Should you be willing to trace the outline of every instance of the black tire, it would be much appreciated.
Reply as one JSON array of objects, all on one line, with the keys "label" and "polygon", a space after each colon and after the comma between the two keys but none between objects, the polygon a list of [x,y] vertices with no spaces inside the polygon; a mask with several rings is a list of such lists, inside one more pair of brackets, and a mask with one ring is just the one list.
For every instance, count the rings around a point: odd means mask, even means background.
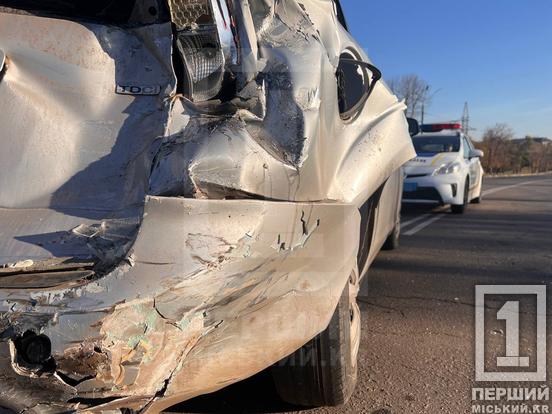
[{"label": "black tire", "polygon": [[382,247],[382,250],[390,251],[398,248],[400,244],[400,236],[401,226],[399,221],[395,226],[392,232],[387,238],[385,242]]},{"label": "black tire", "polygon": [[453,214],[464,214],[467,208],[468,203],[469,189],[469,178],[466,178],[466,182],[464,190],[463,199],[463,204],[457,205],[451,205],[451,210]]},{"label": "black tire", "polygon": [[482,200],[482,194],[480,194],[480,196],[476,198],[475,198],[470,202],[473,204],[481,204]]},{"label": "black tire", "polygon": [[359,317],[350,305],[350,288],[348,283],[343,292],[337,307],[327,329],[293,354],[272,367],[272,373],[279,396],[285,401],[291,404],[308,407],[338,406],[346,403],[351,396],[356,385],[357,375],[357,368],[355,346],[351,333],[352,322],[354,317]]}]

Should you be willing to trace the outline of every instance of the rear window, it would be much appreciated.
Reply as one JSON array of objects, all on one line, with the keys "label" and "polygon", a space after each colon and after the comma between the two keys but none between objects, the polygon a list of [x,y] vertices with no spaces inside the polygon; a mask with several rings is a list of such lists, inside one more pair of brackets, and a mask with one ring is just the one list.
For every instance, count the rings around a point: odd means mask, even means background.
[{"label": "rear window", "polygon": [[26,11],[30,13],[35,14],[55,16],[76,19],[83,19],[97,21],[104,23],[115,24],[123,24],[128,23],[133,12],[136,0],[0,0],[0,5],[12,9]]},{"label": "rear window", "polygon": [[443,153],[460,152],[460,140],[459,136],[432,136],[430,137],[418,136],[413,138],[414,147],[418,155],[431,154]]}]

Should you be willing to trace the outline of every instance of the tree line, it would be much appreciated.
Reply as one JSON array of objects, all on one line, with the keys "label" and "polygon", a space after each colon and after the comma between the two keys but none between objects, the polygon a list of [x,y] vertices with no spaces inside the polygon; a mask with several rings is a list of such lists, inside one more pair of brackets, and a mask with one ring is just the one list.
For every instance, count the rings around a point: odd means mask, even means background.
[{"label": "tree line", "polygon": [[517,173],[526,172],[535,173],[552,171],[552,141],[544,138],[533,138],[528,136],[522,139],[514,139],[514,134],[511,128],[504,124],[497,124],[496,126],[486,129],[480,142],[474,142],[476,147],[485,152],[485,157],[481,160],[484,169],[489,173],[503,173],[508,172]]}]

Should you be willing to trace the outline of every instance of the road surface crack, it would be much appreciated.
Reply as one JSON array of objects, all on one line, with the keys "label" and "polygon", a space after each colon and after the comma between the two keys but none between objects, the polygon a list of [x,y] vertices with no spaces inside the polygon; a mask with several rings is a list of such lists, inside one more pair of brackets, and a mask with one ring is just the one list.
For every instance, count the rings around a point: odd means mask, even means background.
[{"label": "road surface crack", "polygon": [[358,299],[357,297],[357,302],[365,304],[369,306],[391,311],[394,312],[400,313],[403,318],[407,318],[404,312],[400,309],[392,307],[376,304],[372,302],[371,302],[366,299],[359,297]]}]

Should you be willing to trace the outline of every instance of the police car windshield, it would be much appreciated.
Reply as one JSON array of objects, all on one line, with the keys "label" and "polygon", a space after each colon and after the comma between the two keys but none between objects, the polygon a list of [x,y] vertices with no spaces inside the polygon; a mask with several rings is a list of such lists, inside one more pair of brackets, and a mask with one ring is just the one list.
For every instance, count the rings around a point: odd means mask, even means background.
[{"label": "police car windshield", "polygon": [[418,155],[433,155],[439,153],[445,153],[460,152],[460,140],[459,136],[422,136],[413,137],[414,146]]}]

